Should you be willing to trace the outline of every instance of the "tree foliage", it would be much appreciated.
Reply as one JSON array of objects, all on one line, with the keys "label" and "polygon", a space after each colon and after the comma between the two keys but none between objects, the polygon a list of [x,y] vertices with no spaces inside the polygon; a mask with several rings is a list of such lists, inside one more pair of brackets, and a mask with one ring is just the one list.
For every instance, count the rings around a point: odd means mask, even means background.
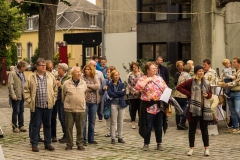
[{"label": "tree foliage", "polygon": [[18,62],[17,47],[15,43],[13,44],[12,44],[10,48],[11,54],[11,56],[10,57],[12,62],[11,63],[12,67],[13,66]]},{"label": "tree foliage", "polygon": [[12,1],[11,5],[18,8],[20,14],[24,14],[28,16],[37,15],[38,13],[39,17],[39,26],[38,39],[39,43],[38,47],[39,51],[39,57],[46,59],[53,60],[54,56],[55,33],[56,19],[57,11],[57,7],[60,1],[61,2],[67,4],[65,5],[70,5],[70,3],[66,0],[33,0],[30,2],[31,1],[27,1],[20,3],[15,2],[17,1]]},{"label": "tree foliage", "polygon": [[9,3],[5,0],[0,0],[0,57],[3,56],[7,56],[8,50],[7,52],[7,47],[9,47],[13,42],[15,40],[19,38],[24,29],[25,24],[25,20],[24,16],[19,15],[18,9],[16,7],[10,8],[10,7]]}]

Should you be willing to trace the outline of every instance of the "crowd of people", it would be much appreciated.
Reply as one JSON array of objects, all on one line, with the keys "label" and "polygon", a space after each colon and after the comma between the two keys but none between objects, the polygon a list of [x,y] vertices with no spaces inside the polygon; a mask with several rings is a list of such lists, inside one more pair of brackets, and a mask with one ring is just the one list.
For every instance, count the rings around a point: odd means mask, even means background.
[{"label": "crowd of people", "polygon": [[[130,72],[127,76],[126,83],[120,78],[120,74],[114,66],[107,66],[107,59],[98,57],[94,55],[90,61],[82,68],[75,66],[70,69],[66,63],[58,63],[57,69],[53,69],[53,63],[49,60],[37,59],[35,70],[25,79],[24,72],[29,64],[21,60],[12,70],[9,74],[8,83],[9,93],[11,105],[13,109],[12,116],[12,127],[14,133],[25,132],[28,130],[24,127],[24,106],[28,106],[30,110],[29,136],[33,152],[39,152],[38,145],[39,142],[44,142],[45,149],[52,151],[56,149],[50,144],[53,142],[67,143],[65,150],[70,150],[74,147],[73,138],[73,126],[76,125],[76,144],[78,150],[83,151],[88,144],[99,144],[95,139],[96,134],[95,127],[96,116],[100,122],[106,119],[106,126],[109,131],[105,136],[111,138],[110,144],[115,144],[117,139],[117,143],[125,143],[122,137],[124,113],[127,106],[126,97],[129,102],[129,107],[132,129],[136,129],[136,119],[138,114],[138,120],[139,133],[143,139],[143,150],[147,151],[149,148],[151,133],[154,129],[158,150],[164,150],[162,143],[162,133],[166,119],[165,109],[167,104],[160,101],[161,96],[169,83],[169,73],[166,67],[162,65],[163,61],[163,57],[158,57],[155,62],[147,62],[143,72],[138,62],[132,62],[130,65]],[[210,153],[209,148],[208,121],[217,121],[216,111],[219,101],[215,87],[217,84],[224,88],[224,94],[231,112],[231,122],[232,126],[231,133],[239,133],[240,109],[238,105],[240,94],[240,58],[238,57],[233,59],[232,66],[230,60],[226,59],[222,61],[224,68],[221,75],[218,77],[216,71],[211,68],[211,61],[208,59],[203,60],[203,64],[194,66],[194,62],[190,59],[185,65],[183,61],[176,61],[177,71],[174,78],[174,83],[176,86],[176,91],[172,94],[184,112],[180,115],[176,115],[176,130],[189,130],[188,136],[190,149],[186,154],[190,156],[193,154],[196,131],[202,134],[202,138],[204,146],[204,155],[209,157]],[[57,114],[62,128],[63,137],[57,140],[56,126]],[[40,136],[40,127],[43,126],[44,140]]]}]

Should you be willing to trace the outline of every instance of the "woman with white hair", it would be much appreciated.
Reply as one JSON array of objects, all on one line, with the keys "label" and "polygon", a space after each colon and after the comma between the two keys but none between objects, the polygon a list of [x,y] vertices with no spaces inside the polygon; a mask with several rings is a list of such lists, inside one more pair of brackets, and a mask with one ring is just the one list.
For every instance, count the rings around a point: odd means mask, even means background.
[{"label": "woman with white hair", "polygon": [[61,143],[65,143],[66,141],[66,129],[65,125],[64,110],[64,106],[62,102],[62,97],[61,95],[63,83],[67,80],[71,78],[71,77],[68,73],[68,65],[64,63],[59,63],[58,66],[58,78],[57,76],[56,81],[58,88],[58,93],[57,100],[54,106],[52,111],[51,126],[51,132],[52,142],[57,142],[56,133],[56,120],[57,114],[58,112],[58,117],[62,127],[63,136],[62,139],[59,139],[60,144]]}]

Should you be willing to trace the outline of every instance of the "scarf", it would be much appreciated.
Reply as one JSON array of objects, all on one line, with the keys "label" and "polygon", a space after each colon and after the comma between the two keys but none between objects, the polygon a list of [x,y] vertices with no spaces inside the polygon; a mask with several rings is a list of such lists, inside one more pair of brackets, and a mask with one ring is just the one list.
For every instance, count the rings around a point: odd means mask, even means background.
[{"label": "scarf", "polygon": [[203,116],[203,120],[205,120],[209,121],[213,120],[213,117],[210,105],[210,100],[203,97],[203,93],[209,92],[210,87],[209,83],[208,85],[206,81],[203,77],[202,82],[199,86],[197,79],[193,79],[191,89],[191,95],[190,108],[189,112],[191,112],[193,117],[196,116]]}]

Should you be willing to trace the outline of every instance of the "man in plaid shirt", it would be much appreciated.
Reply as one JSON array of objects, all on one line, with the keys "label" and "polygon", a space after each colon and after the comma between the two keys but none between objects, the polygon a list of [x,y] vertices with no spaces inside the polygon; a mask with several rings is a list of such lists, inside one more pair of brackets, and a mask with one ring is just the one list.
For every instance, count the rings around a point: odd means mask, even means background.
[{"label": "man in plaid shirt", "polygon": [[48,151],[53,151],[55,148],[51,146],[51,118],[53,105],[54,105],[57,98],[57,92],[58,88],[54,76],[50,73],[46,72],[46,63],[44,59],[40,58],[39,58],[36,63],[37,69],[36,71],[29,75],[29,76],[24,87],[24,97],[26,101],[29,105],[31,111],[30,132],[30,138],[32,146],[32,151],[35,152],[39,152],[38,146],[39,136],[39,129],[42,121],[44,128],[44,141],[45,149],[50,150]]}]

